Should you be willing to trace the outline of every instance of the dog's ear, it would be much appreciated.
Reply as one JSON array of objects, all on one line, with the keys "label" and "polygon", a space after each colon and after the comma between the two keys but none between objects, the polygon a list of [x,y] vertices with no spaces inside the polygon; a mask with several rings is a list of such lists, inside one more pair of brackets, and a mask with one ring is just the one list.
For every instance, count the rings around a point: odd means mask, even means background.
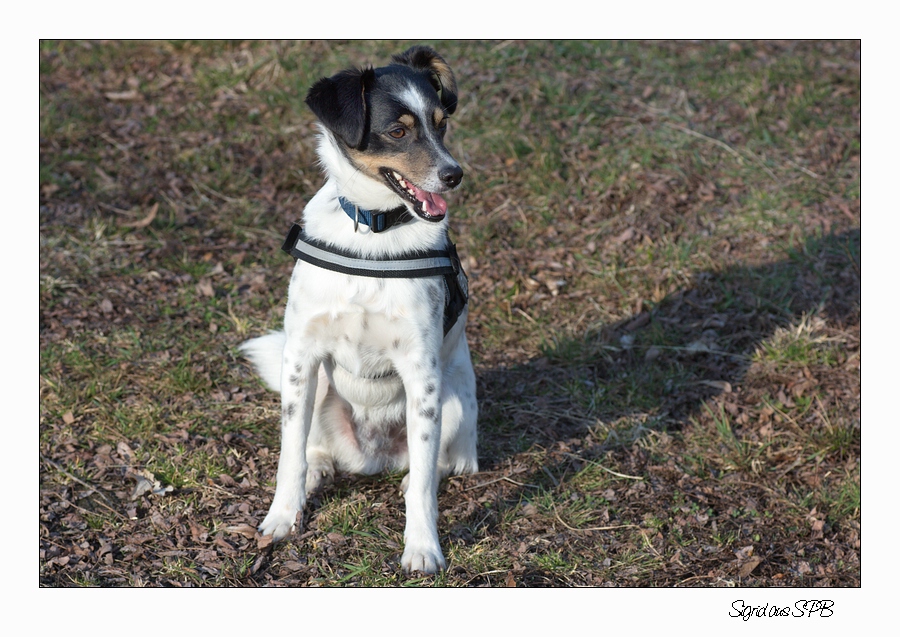
[{"label": "dog's ear", "polygon": [[391,61],[408,66],[414,69],[428,72],[430,81],[439,95],[443,106],[450,115],[457,109],[457,87],[454,74],[445,60],[435,51],[429,47],[420,45],[412,47],[404,52],[393,56]]},{"label": "dog's ear", "polygon": [[362,69],[351,69],[343,71],[331,77],[322,79],[312,86],[307,95],[306,103],[323,124],[350,147],[358,149],[362,146],[368,126],[368,118],[365,94],[371,87],[374,80],[374,72],[372,68]]}]

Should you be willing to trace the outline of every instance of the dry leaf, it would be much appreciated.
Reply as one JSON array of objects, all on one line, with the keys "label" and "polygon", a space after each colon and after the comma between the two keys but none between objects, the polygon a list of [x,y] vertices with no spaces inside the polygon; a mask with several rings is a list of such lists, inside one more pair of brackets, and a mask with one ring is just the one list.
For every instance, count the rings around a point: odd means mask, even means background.
[{"label": "dry leaf", "polygon": [[739,577],[748,577],[752,572],[763,560],[759,557],[753,557],[741,564],[738,573]]},{"label": "dry leaf", "polygon": [[163,487],[151,472],[146,470],[142,470],[135,473],[130,476],[137,480],[137,484],[131,496],[131,500],[135,500],[146,493],[152,495],[164,495],[174,490],[174,487],[170,485]]},{"label": "dry leaf", "polygon": [[154,203],[147,215],[143,218],[135,222],[120,224],[124,227],[139,228],[143,228],[149,225],[156,217],[159,205],[158,203]]},{"label": "dry leaf", "polygon": [[646,325],[650,322],[651,318],[649,312],[642,312],[633,319],[627,324],[623,328],[625,331],[630,332],[638,329]]},{"label": "dry leaf", "polygon": [[124,459],[131,461],[134,459],[134,453],[127,443],[120,441],[117,445],[117,454]]},{"label": "dry leaf", "polygon": [[257,529],[254,527],[247,524],[241,524],[239,525],[229,526],[225,529],[227,532],[239,534],[247,538],[252,539],[257,536]]},{"label": "dry leaf", "polygon": [[698,381],[698,383],[720,390],[724,393],[732,393],[732,387],[730,383],[726,381],[718,380],[701,380],[703,381]]},{"label": "dry leaf", "polygon": [[196,284],[196,290],[203,296],[209,297],[213,297],[215,293],[213,287],[211,283],[208,279],[204,279]]},{"label": "dry leaf", "polygon": [[104,94],[106,98],[112,101],[132,101],[140,99],[140,93],[135,90],[128,90],[130,91],[118,92],[108,92]]},{"label": "dry leaf", "polygon": [[686,346],[685,349],[688,353],[693,354],[702,353],[712,351],[709,345],[705,340],[700,339],[693,342]]},{"label": "dry leaf", "polygon": [[753,554],[755,548],[751,545],[737,550],[735,553],[736,557],[740,560],[744,560],[750,558]]},{"label": "dry leaf", "polygon": [[282,567],[287,570],[293,572],[299,571],[303,569],[304,565],[296,561],[289,561],[283,562]]},{"label": "dry leaf", "polygon": [[812,520],[811,522],[812,538],[822,538],[823,536],[825,524],[825,520]]}]

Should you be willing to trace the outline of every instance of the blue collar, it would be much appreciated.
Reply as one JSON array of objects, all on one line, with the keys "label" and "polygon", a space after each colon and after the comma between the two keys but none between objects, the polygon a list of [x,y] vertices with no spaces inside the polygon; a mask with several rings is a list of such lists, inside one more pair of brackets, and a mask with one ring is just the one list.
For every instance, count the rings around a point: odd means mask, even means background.
[{"label": "blue collar", "polygon": [[378,233],[386,230],[395,225],[407,222],[413,219],[406,206],[402,205],[397,208],[386,211],[374,211],[362,209],[342,197],[338,197],[338,201],[345,213],[356,223],[361,223],[370,227],[374,233]]}]

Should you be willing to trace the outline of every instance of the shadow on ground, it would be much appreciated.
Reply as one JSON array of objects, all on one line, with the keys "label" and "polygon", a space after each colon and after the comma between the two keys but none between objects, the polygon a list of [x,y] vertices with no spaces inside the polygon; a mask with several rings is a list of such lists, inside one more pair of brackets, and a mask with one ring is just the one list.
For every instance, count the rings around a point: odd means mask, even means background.
[{"label": "shadow on ground", "polygon": [[[480,474],[451,480],[442,499],[449,542],[471,547],[501,536],[510,544],[501,552],[513,556],[509,573],[519,585],[662,585],[859,586],[859,376],[852,368],[855,352],[834,352],[834,361],[803,360],[809,354],[792,335],[805,326],[829,347],[858,349],[860,302],[860,231],[806,239],[799,249],[772,263],[700,273],[691,286],[670,295],[653,308],[584,336],[561,341],[525,366],[480,372]],[[791,396],[812,406],[799,418],[788,422],[769,407],[792,403]],[[755,351],[768,346],[775,364],[752,363]],[[470,585],[504,585],[495,575],[476,575]],[[804,382],[813,386],[801,397]]]},{"label": "shadow on ground", "polygon": [[860,318],[860,230],[811,238],[784,259],[757,266],[740,266],[717,272],[704,272],[696,276],[693,286],[671,294],[655,307],[581,338],[563,340],[527,364],[509,369],[483,371],[479,374],[482,433],[482,463],[486,468],[503,462],[509,454],[535,444],[546,445],[584,432],[586,424],[638,416],[648,428],[676,429],[698,413],[707,398],[741,384],[755,349],[778,330],[813,314],[836,326],[858,325]]}]

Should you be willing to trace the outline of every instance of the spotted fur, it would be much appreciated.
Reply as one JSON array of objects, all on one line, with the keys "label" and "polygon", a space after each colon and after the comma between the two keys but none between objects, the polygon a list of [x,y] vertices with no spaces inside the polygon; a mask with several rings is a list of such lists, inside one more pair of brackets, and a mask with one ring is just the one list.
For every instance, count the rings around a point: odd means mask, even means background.
[{"label": "spotted fur", "polygon": [[[273,502],[259,529],[281,540],[292,531],[309,493],[333,477],[336,470],[370,474],[386,470],[409,470],[402,485],[406,501],[405,547],[400,562],[406,571],[434,572],[446,566],[437,535],[437,486],[443,475],[477,472],[475,379],[465,334],[466,309],[446,336],[443,332],[444,285],[439,277],[415,279],[379,279],[339,274],[298,260],[289,285],[283,331],[250,340],[240,346],[266,383],[282,395],[282,443]],[[457,107],[457,85],[449,65],[428,47],[413,47],[379,69],[350,69],[319,81],[310,90],[306,101],[320,121],[319,157],[328,180],[303,211],[304,229],[309,236],[365,258],[397,256],[415,250],[442,250],[447,244],[446,203],[440,195],[459,184],[463,172],[443,143],[448,119]],[[367,210],[387,210],[406,205],[413,219],[377,234],[361,224],[358,230],[339,206],[338,195]]]}]

